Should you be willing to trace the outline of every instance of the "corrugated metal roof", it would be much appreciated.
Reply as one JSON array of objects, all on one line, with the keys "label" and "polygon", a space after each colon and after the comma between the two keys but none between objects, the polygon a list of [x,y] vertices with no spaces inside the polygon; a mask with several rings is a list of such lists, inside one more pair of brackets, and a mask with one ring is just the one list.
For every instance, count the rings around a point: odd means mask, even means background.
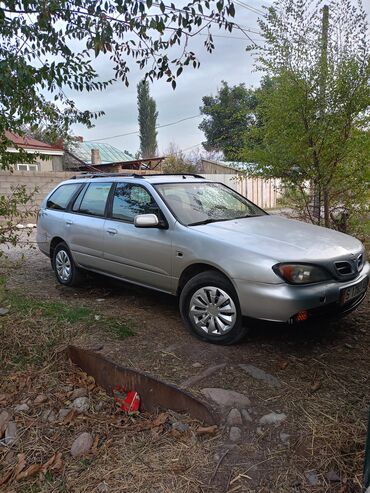
[{"label": "corrugated metal roof", "polygon": [[232,169],[243,171],[250,171],[255,169],[256,165],[253,163],[242,162],[234,161],[219,161],[218,163]]},{"label": "corrugated metal roof", "polygon": [[104,164],[119,162],[131,161],[135,158],[127,152],[120,150],[109,144],[94,142],[93,141],[85,142],[77,141],[70,145],[69,152],[75,156],[80,160],[87,164],[91,164],[91,149],[98,149],[100,153],[101,163]]}]

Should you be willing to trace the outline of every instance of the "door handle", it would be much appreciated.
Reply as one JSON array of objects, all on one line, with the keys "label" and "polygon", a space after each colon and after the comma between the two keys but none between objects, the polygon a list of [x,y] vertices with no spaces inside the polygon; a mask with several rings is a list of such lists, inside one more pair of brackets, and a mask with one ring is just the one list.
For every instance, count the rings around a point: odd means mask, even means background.
[{"label": "door handle", "polygon": [[67,225],[69,226],[73,224],[73,221],[71,220],[67,220],[66,222],[66,226]]},{"label": "door handle", "polygon": [[112,228],[108,228],[107,231],[107,233],[113,235],[117,234],[118,231],[116,229]]}]

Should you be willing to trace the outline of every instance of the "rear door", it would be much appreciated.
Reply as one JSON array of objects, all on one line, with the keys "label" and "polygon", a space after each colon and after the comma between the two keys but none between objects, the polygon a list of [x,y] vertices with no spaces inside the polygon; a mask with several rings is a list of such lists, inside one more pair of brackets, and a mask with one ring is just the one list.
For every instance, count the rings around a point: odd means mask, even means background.
[{"label": "rear door", "polygon": [[37,226],[37,242],[40,248],[44,253],[49,254],[51,240],[56,237],[66,238],[66,234],[65,213],[70,203],[83,186],[83,183],[66,183],[59,186],[48,198],[42,205],[39,212]]},{"label": "rear door", "polygon": [[66,212],[64,218],[67,231],[66,239],[75,260],[80,266],[97,270],[103,270],[103,246],[105,215],[108,198],[112,184],[111,182],[100,182],[92,181],[82,190],[72,206],[71,210]]},{"label": "rear door", "polygon": [[172,291],[172,228],[137,228],[134,224],[135,215],[153,213],[166,224],[167,222],[160,208],[148,189],[139,184],[120,182],[115,184],[111,198],[111,205],[105,225],[104,240],[104,255],[107,269],[111,274],[133,282],[166,291]]}]

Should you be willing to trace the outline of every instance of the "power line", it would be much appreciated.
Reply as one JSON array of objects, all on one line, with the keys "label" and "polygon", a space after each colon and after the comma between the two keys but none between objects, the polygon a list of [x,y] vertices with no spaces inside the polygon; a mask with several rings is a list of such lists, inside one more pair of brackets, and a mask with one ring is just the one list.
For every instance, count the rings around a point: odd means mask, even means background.
[{"label": "power line", "polygon": [[246,3],[239,0],[234,0],[236,4],[254,13],[261,14],[261,15],[265,15],[265,13],[261,10],[252,6],[251,6]]},{"label": "power line", "polygon": [[[130,135],[138,134],[141,132],[138,130],[134,131],[128,133],[120,134],[92,140],[88,141],[84,141],[87,142],[94,142],[113,139],[114,138],[129,136]],[[170,126],[175,125],[190,119],[198,118],[202,116],[203,115],[199,114],[193,116],[184,118],[173,122],[161,125],[156,126],[155,128],[164,128]]]}]

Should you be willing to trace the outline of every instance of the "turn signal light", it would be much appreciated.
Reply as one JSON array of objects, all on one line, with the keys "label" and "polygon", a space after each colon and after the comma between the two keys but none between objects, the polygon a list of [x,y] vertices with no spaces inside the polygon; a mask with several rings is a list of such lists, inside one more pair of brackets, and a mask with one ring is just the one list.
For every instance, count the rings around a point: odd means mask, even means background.
[{"label": "turn signal light", "polygon": [[295,316],[295,320],[298,321],[306,321],[308,318],[308,311],[306,310],[305,310],[298,312]]}]

